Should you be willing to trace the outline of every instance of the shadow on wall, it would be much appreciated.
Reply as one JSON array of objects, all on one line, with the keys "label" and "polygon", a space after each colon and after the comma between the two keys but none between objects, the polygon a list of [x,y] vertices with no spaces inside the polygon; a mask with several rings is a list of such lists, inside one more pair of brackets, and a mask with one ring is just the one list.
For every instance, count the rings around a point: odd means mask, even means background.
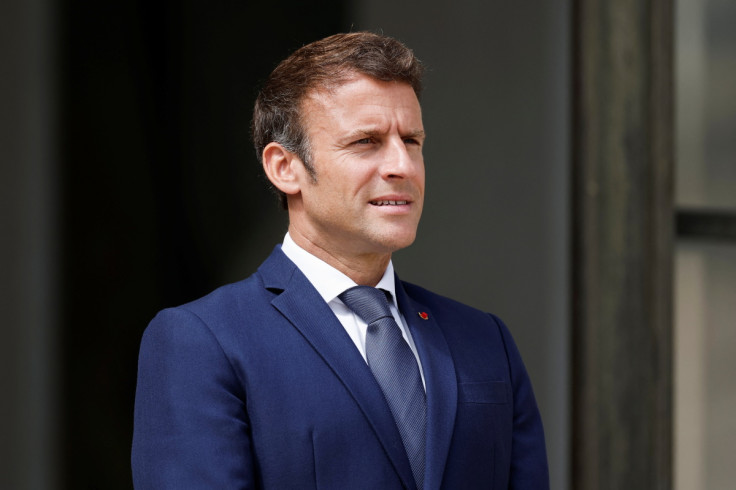
[{"label": "shadow on wall", "polygon": [[[231,2],[206,5],[200,2],[64,2],[61,18],[61,94],[60,127],[62,131],[61,182],[63,200],[61,286],[62,427],[60,455],[65,488],[130,488],[130,448],[137,353],[141,333],[158,309],[194,299],[217,286],[249,275],[286,231],[285,216],[266,187],[249,138],[249,124],[257,86],[278,60],[304,43],[341,29],[342,2],[332,1],[315,6],[297,2]],[[263,19],[279,15],[279,35],[275,36]]]}]

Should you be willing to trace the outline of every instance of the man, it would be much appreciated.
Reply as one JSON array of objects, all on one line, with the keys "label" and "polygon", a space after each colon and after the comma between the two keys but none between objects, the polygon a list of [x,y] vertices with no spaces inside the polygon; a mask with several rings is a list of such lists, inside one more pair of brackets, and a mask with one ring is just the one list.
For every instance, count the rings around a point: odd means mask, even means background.
[{"label": "man", "polygon": [[201,488],[326,489],[546,489],[548,480],[542,425],[528,376],[508,330],[497,318],[399,280],[394,274],[390,254],[413,243],[424,201],[423,127],[419,101],[421,66],[408,48],[390,38],[366,32],[331,36],[301,48],[275,68],[256,101],[253,124],[254,141],[266,175],[289,211],[289,233],[254,275],[186,305],[162,311],[149,325],[141,344],[132,461],[136,488],[167,489]]}]

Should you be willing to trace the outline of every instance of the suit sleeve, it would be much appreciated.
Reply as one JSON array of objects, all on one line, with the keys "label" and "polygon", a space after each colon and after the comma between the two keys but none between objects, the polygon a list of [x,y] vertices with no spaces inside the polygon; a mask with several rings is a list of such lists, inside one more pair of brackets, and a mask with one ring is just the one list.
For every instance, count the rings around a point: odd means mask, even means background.
[{"label": "suit sleeve", "polygon": [[209,328],[194,314],[182,309],[169,309],[161,312],[154,318],[144,333],[141,343],[135,404],[132,455],[133,480],[136,489],[249,489],[255,486],[254,468],[244,390],[222,348]]},{"label": "suit sleeve", "polygon": [[513,415],[511,466],[509,485],[510,490],[544,490],[549,488],[549,478],[545,442],[541,417],[534,396],[531,382],[518,350],[507,328],[500,319],[492,315],[499,326],[507,354],[511,376],[514,408]]}]

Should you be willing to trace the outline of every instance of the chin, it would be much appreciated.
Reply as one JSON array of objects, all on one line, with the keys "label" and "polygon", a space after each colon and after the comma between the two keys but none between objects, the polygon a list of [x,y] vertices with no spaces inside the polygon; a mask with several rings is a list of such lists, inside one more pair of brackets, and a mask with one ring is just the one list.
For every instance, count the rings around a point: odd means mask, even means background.
[{"label": "chin", "polygon": [[416,235],[416,231],[411,233],[403,233],[391,234],[385,237],[381,242],[385,248],[387,252],[394,252],[400,250],[409,246],[415,241]]}]

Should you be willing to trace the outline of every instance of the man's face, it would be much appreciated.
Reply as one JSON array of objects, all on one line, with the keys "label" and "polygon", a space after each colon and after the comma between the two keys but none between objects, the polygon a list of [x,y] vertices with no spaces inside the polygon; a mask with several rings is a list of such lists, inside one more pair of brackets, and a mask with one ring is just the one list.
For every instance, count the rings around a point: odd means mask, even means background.
[{"label": "man's face", "polygon": [[291,218],[291,224],[313,244],[336,256],[350,256],[370,254],[386,254],[410,245],[414,240],[423,205],[425,177],[422,150],[424,135],[419,102],[411,86],[404,83],[378,81],[365,76],[359,75],[332,91],[312,93],[305,101],[303,108],[316,180],[302,179],[300,211],[297,219]]}]

